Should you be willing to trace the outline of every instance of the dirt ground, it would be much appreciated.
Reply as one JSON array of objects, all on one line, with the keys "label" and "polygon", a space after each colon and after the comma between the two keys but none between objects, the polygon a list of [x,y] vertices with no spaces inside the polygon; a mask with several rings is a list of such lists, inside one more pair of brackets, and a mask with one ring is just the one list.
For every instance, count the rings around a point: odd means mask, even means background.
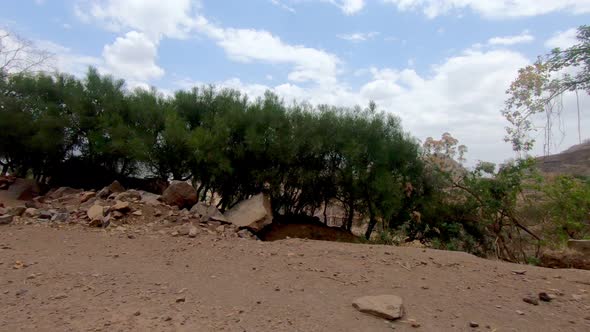
[{"label": "dirt ground", "polygon": [[[467,254],[432,250],[289,239],[276,242],[265,242],[243,239],[221,239],[209,233],[196,238],[174,237],[158,233],[136,233],[129,231],[110,231],[73,226],[55,228],[36,224],[0,226],[0,331],[392,331],[590,331],[590,271],[546,269],[485,260]],[[351,304],[357,296],[394,294],[403,297],[406,314],[402,320],[390,322],[356,311]],[[542,291],[557,294],[555,299],[535,306],[522,301],[524,296]],[[480,324],[476,329],[469,326],[471,321]],[[516,270],[525,270],[525,274],[515,274]]]}]

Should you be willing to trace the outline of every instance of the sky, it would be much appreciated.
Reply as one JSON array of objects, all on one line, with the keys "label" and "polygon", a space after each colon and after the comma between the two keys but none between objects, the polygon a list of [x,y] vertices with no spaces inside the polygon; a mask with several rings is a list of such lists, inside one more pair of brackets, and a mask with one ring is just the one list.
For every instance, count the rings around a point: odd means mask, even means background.
[{"label": "sky", "polygon": [[[509,143],[504,142],[506,121],[501,114],[509,84],[516,78],[518,70],[555,47],[567,48],[575,43],[575,27],[590,23],[590,0],[165,0],[1,0],[0,5],[0,28],[17,34],[54,53],[53,65],[56,69],[82,77],[90,65],[104,73],[125,79],[129,88],[153,86],[168,94],[176,90],[209,83],[238,89],[252,97],[261,96],[267,89],[277,93],[287,102],[295,101],[351,107],[357,105],[365,106],[373,99],[382,111],[393,113],[401,118],[404,129],[420,140],[449,132],[469,149],[467,159],[472,164],[480,160],[500,162],[515,156]],[[564,95],[562,116],[555,127],[551,152],[558,152],[578,142],[575,94]],[[584,93],[579,98],[582,115],[582,139],[588,138],[589,121],[584,118],[590,105],[590,98]],[[539,130],[536,134],[539,141],[533,153],[542,154],[543,131]]]}]

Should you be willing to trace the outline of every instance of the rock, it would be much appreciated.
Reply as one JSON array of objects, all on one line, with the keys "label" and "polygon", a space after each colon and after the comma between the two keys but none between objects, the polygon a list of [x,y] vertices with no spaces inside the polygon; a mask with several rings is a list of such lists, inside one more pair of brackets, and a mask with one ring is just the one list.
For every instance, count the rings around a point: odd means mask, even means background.
[{"label": "rock", "polygon": [[184,296],[180,296],[176,298],[175,302],[178,303],[183,303],[187,300],[186,299]]},{"label": "rock", "polygon": [[112,217],[116,219],[119,219],[125,216],[124,215],[122,212],[118,211],[113,211],[111,214]]},{"label": "rock", "polygon": [[107,199],[111,193],[109,188],[107,187],[105,187],[97,193],[97,196],[102,199]]},{"label": "rock", "polygon": [[38,213],[37,217],[40,219],[49,220],[53,217],[53,213],[52,213],[49,211],[43,210],[39,210]]},{"label": "rock", "polygon": [[13,220],[14,216],[6,214],[2,215],[0,215],[0,225],[6,225],[10,224]]},{"label": "rock", "polygon": [[69,217],[69,213],[59,212],[60,213],[56,213],[51,217],[51,221],[56,222],[65,222],[67,221]]},{"label": "rock", "polygon": [[76,195],[82,192],[82,190],[68,187],[61,187],[59,188],[49,192],[46,196],[48,199],[52,200],[56,200],[66,196],[75,195]]},{"label": "rock", "polygon": [[241,229],[243,230],[238,231],[238,233],[237,233],[240,238],[246,238],[248,239],[253,237],[253,235],[250,231],[246,229]]},{"label": "rock", "polygon": [[546,302],[551,302],[549,301],[553,300],[553,296],[552,296],[545,292],[542,292],[538,294],[540,300]]},{"label": "rock", "polygon": [[568,248],[585,254],[590,255],[590,240],[568,240],[567,244]]},{"label": "rock", "polygon": [[229,222],[241,228],[246,228],[251,230],[256,233],[266,226],[272,223],[273,218],[269,196],[262,193],[247,200],[240,202],[236,206],[226,213],[226,217]]},{"label": "rock", "polygon": [[198,233],[198,229],[194,226],[191,226],[189,230],[188,236],[192,238],[195,238],[196,237]]},{"label": "rock", "polygon": [[143,214],[141,210],[137,210],[132,213],[134,216],[142,216]]},{"label": "rock", "polygon": [[97,196],[96,192],[84,192],[80,194],[80,202],[83,203],[84,203]]},{"label": "rock", "polygon": [[516,310],[516,313],[519,315],[523,315],[526,313],[522,312],[524,311]]},{"label": "rock", "polygon": [[41,205],[36,201],[28,201],[26,202],[25,203],[25,207],[28,208],[32,208],[36,209],[40,208]]},{"label": "rock", "polygon": [[8,214],[10,214],[14,216],[19,216],[19,217],[23,215],[23,214],[27,208],[24,206],[17,206],[9,209]]},{"label": "rock", "polygon": [[395,320],[403,317],[404,312],[403,309],[403,303],[401,298],[395,295],[380,295],[378,296],[367,296],[356,299],[353,303],[353,307],[354,307],[361,312],[370,314],[372,315],[390,320]]},{"label": "rock", "polygon": [[531,295],[524,297],[523,300],[526,304],[527,303],[534,305],[538,305],[539,303],[538,299],[535,297]]},{"label": "rock", "polygon": [[190,213],[198,217],[201,221],[205,222],[210,221],[217,221],[225,223],[229,223],[226,218],[214,205],[209,205],[203,202],[198,202],[191,208]]},{"label": "rock", "polygon": [[130,211],[130,203],[128,202],[120,201],[116,201],[115,205],[111,206],[109,210],[111,211],[115,211],[123,213]]},{"label": "rock", "polygon": [[107,188],[108,188],[110,193],[121,193],[125,191],[125,188],[116,180],[110,184]]},{"label": "rock", "polygon": [[216,231],[220,233],[224,233],[225,230],[225,226],[223,225],[221,225],[217,227],[216,230]]},{"label": "rock", "polygon": [[144,192],[140,192],[141,196],[141,202],[142,202],[149,205],[156,206],[161,205],[160,199],[160,195],[152,194],[154,193]]},{"label": "rock", "polygon": [[196,190],[189,184],[185,182],[180,181],[176,181],[171,184],[164,192],[160,198],[163,202],[169,205],[179,207],[180,209],[185,208],[189,209],[196,204],[198,200]]},{"label": "rock", "polygon": [[88,218],[92,221],[101,221],[104,216],[104,207],[100,205],[96,204],[95,204],[87,210],[87,214]]},{"label": "rock", "polygon": [[35,208],[27,208],[24,213],[23,215],[26,217],[36,217],[38,214],[38,210]]},{"label": "rock", "polygon": [[137,201],[141,200],[142,196],[138,191],[134,190],[129,190],[118,194],[115,198],[116,200],[125,201]]},{"label": "rock", "polygon": [[479,327],[479,324],[477,322],[471,321],[469,324],[470,327],[475,328]]}]

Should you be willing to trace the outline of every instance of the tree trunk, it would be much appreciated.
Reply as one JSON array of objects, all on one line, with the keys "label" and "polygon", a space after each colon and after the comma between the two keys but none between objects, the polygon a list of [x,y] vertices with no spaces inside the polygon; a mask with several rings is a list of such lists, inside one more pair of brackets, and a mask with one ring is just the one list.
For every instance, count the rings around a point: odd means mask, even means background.
[{"label": "tree trunk", "polygon": [[369,203],[369,209],[370,219],[369,224],[367,228],[367,230],[365,234],[365,238],[368,240],[370,240],[371,235],[375,226],[377,222],[376,218],[375,217],[374,211],[371,203]]},{"label": "tree trunk", "polygon": [[2,168],[2,173],[0,173],[0,175],[7,175],[8,169],[9,168],[8,164],[4,164]]}]

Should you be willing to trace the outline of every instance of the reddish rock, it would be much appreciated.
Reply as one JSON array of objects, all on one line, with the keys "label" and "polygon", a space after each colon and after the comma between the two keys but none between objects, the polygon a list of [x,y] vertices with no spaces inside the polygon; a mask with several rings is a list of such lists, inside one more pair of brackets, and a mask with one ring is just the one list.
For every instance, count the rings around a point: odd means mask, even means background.
[{"label": "reddish rock", "polygon": [[179,182],[173,182],[164,192],[161,197],[161,201],[169,205],[174,206],[178,206],[180,209],[185,208],[189,209],[198,201],[196,190],[189,184],[185,182],[177,181]]}]

